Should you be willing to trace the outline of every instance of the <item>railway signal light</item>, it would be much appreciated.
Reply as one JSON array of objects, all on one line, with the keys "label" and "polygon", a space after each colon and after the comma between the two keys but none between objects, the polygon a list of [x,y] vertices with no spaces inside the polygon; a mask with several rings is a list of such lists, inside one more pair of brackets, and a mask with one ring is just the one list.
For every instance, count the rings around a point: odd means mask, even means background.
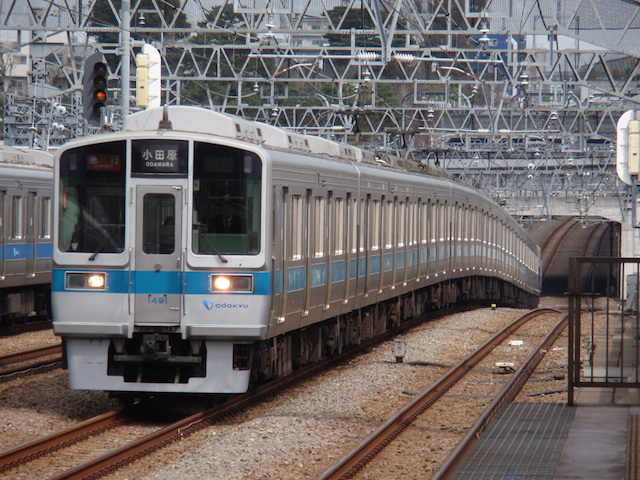
[{"label": "railway signal light", "polygon": [[136,56],[137,69],[136,67],[136,103],[139,108],[160,107],[161,93],[161,59],[159,51],[150,44],[144,44],[142,48],[142,52]]},{"label": "railway signal light", "polygon": [[108,98],[107,81],[108,69],[106,61],[102,53],[96,52],[87,58],[84,64],[83,83],[83,111],[85,119],[91,124],[100,126],[101,122],[101,109],[107,105]]},{"label": "railway signal light", "polygon": [[136,57],[137,66],[136,71],[136,103],[138,107],[145,108],[149,107],[149,94],[148,90],[149,84],[149,55],[145,53],[139,53]]}]

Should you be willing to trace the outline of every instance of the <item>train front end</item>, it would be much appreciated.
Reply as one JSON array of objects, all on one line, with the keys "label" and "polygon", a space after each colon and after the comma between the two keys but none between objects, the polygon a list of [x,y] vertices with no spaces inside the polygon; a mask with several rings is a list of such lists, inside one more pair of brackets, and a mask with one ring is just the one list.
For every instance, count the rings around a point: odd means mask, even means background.
[{"label": "train front end", "polygon": [[265,338],[268,325],[271,283],[267,267],[264,181],[265,161],[257,147],[228,139],[213,140],[207,135],[179,132],[180,116],[173,117],[173,130],[134,131],[101,135],[67,144],[56,156],[55,193],[58,199],[54,219],[54,263],[52,294],[55,332],[64,339],[71,388],[117,392],[178,393],[238,393],[248,390],[254,343]]}]

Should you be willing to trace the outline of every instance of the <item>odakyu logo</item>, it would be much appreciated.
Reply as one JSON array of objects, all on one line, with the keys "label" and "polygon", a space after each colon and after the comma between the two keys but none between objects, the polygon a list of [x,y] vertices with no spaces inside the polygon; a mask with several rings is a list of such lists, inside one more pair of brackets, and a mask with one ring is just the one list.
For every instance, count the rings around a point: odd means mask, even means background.
[{"label": "odakyu logo", "polygon": [[242,304],[222,303],[218,303],[212,302],[208,300],[202,300],[202,303],[206,309],[210,311],[216,309],[244,309],[248,308],[249,304]]}]

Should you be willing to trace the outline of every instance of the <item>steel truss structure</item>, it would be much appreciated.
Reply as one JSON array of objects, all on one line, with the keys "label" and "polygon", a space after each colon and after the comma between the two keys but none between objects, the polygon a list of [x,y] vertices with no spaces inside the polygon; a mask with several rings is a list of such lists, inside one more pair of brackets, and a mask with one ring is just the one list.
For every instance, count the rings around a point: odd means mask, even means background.
[{"label": "steel truss structure", "polygon": [[[120,105],[120,99],[135,91],[135,83],[128,80],[129,65],[135,73],[135,54],[145,42],[157,47],[162,57],[162,103],[201,105],[304,132],[321,135],[441,166],[500,200],[516,214],[554,214],[549,199],[564,197],[578,214],[586,216],[599,197],[618,197],[623,212],[632,198],[630,188],[620,182],[615,173],[616,123],[621,114],[640,103],[640,10],[636,1],[556,0],[16,0],[0,1],[1,30],[28,32],[28,40],[16,36],[15,52],[30,44],[30,88],[26,96],[11,90],[9,81],[4,82],[5,116],[4,139],[19,145],[57,145],[69,137],[92,131],[80,118],[82,62],[95,48],[104,52],[109,61],[112,102],[108,117],[117,129],[120,113],[135,109],[135,104]],[[3,79],[11,75],[4,60]],[[123,96],[122,85],[131,87]]]}]

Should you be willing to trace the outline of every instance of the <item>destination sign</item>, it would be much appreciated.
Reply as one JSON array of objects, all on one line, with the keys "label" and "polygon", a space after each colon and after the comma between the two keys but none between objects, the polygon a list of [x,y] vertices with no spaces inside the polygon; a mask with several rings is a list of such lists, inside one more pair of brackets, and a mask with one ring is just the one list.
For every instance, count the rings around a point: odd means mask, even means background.
[{"label": "destination sign", "polygon": [[154,174],[187,174],[188,142],[180,140],[166,140],[147,139],[143,140],[134,140],[132,147],[132,173],[145,175]]},{"label": "destination sign", "polygon": [[111,172],[116,171],[120,171],[122,167],[121,157],[119,154],[99,153],[92,153],[86,156],[86,167],[88,171],[106,171]]}]

